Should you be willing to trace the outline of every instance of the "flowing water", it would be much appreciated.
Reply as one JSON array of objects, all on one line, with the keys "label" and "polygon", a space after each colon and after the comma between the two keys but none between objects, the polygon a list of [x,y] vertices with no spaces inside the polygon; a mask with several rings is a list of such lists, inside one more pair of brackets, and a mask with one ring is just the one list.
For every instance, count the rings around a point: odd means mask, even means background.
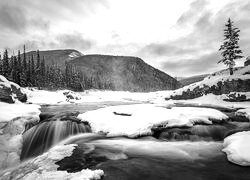
[{"label": "flowing water", "polygon": [[[103,135],[89,134],[90,128],[87,124],[71,121],[45,121],[27,130],[24,134],[24,144],[22,154],[23,159],[37,155],[45,151],[50,147],[58,143],[68,144],[73,143],[78,145],[71,156],[65,158],[57,163],[59,166],[58,170],[66,170],[69,172],[75,172],[85,168],[96,169],[102,169],[105,173],[103,179],[112,180],[122,180],[145,179],[153,180],[157,179],[180,180],[186,179],[187,180],[250,180],[250,167],[242,167],[233,164],[227,161],[226,156],[222,151],[222,141],[214,141],[212,137],[204,140],[204,138],[193,141],[187,141],[186,138],[176,141],[172,136],[170,141],[156,139],[153,137],[143,137],[136,139],[130,139],[123,137],[118,137],[108,138]],[[47,106],[42,108],[42,112],[60,112],[77,110],[81,109],[82,112],[114,104],[99,104],[68,106]],[[195,129],[191,131],[199,131]],[[221,129],[215,126],[216,129]],[[203,127],[198,129],[202,130]]]}]

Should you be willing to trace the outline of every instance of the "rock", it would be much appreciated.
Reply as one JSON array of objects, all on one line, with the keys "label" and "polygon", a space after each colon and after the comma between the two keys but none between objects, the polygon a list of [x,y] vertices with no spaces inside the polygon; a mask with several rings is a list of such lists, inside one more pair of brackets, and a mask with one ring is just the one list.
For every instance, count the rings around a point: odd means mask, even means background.
[{"label": "rock", "polygon": [[[234,79],[230,81],[229,80],[225,81],[224,82],[220,81],[215,85],[211,86],[211,87],[204,84],[203,86],[199,86],[195,87],[192,91],[189,89],[183,91],[181,95],[171,95],[170,98],[166,98],[166,100],[172,99],[175,100],[181,100],[192,99],[197,98],[210,93],[217,95],[226,94],[237,91],[238,92],[249,92],[250,90],[250,79],[243,79],[245,80],[239,79]],[[241,101],[245,98],[242,96],[238,98]],[[235,98],[235,101],[237,101],[237,98]]]},{"label": "rock", "polygon": [[0,101],[10,103],[14,103],[15,101],[15,99],[17,99],[22,102],[26,102],[27,100],[27,95],[23,92],[22,91],[19,85],[16,84],[7,80],[5,77],[0,75]]},{"label": "rock", "polygon": [[221,141],[226,137],[231,134],[242,131],[249,130],[250,130],[250,126],[249,123],[241,122],[226,122],[222,124],[202,125],[196,125],[192,127],[180,127],[170,128],[154,129],[153,132],[153,136],[156,138],[163,140],[184,141],[182,140],[198,141],[202,140],[207,141]]},{"label": "rock", "polygon": [[246,59],[245,63],[244,61],[244,66],[246,66],[250,65],[250,57],[249,55]]},{"label": "rock", "polygon": [[246,95],[244,94],[233,92],[235,93],[231,93],[227,95],[226,94],[227,98],[222,100],[232,102],[237,102],[250,101],[250,99],[247,99]]},{"label": "rock", "polygon": [[74,100],[80,100],[81,98],[81,96],[80,96],[74,92],[70,91],[66,91],[62,93],[66,96],[67,100],[67,101]]}]

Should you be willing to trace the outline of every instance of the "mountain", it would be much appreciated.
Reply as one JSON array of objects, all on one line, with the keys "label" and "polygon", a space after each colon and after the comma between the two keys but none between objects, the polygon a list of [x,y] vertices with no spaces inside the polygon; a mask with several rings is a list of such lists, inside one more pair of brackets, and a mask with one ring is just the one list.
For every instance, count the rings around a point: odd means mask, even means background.
[{"label": "mountain", "polygon": [[[41,59],[44,55],[46,64],[57,64],[63,68],[66,61],[75,66],[78,70],[82,71],[85,77],[96,79],[111,85],[111,89],[115,90],[136,91],[152,91],[176,89],[182,86],[176,79],[161,71],[147,64],[141,59],[137,57],[122,56],[100,55],[92,54],[94,55],[83,55],[78,51],[71,49],[65,50],[58,50],[40,51]],[[36,52],[34,51],[26,53],[28,58],[33,54],[36,60]]]},{"label": "mountain", "polygon": [[180,87],[180,83],[175,79],[167,74],[147,64],[141,59],[137,57],[121,56],[99,55],[85,55],[74,59],[70,62],[77,67],[78,67],[83,71],[85,75],[97,75],[97,74],[101,77],[103,81],[111,82],[113,86],[113,89],[117,90],[140,91],[151,91],[164,90],[175,89]]},{"label": "mountain", "polygon": [[201,81],[210,74],[201,74],[203,75],[191,76],[192,77],[179,78],[179,82],[184,86],[190,85],[190,84]]},{"label": "mountain", "polygon": [[[69,61],[77,57],[79,57],[83,55],[82,53],[76,50],[72,49],[67,49],[63,50],[51,50],[41,51],[39,52],[41,60],[44,56],[45,60],[45,62],[48,66],[49,65],[55,64],[60,66],[64,66],[66,61]],[[26,53],[26,56],[28,59],[33,55],[35,61],[37,53],[36,51],[31,51]],[[21,56],[23,57],[23,53]]]}]

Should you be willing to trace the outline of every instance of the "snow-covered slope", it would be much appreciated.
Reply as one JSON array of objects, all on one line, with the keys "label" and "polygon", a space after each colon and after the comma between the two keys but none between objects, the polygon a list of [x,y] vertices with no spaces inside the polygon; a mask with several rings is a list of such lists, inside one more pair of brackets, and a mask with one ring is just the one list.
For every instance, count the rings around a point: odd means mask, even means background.
[{"label": "snow-covered slope", "polygon": [[170,99],[168,98],[177,99],[192,99],[198,97],[199,97],[205,94],[212,93],[217,95],[222,94],[233,92],[243,92],[250,91],[250,66],[246,66],[246,67],[238,69],[238,70],[234,72],[234,75],[230,75],[226,73],[223,71],[220,73],[213,74],[207,77],[203,80],[199,82],[194,83],[174,91],[170,95],[165,98]]}]

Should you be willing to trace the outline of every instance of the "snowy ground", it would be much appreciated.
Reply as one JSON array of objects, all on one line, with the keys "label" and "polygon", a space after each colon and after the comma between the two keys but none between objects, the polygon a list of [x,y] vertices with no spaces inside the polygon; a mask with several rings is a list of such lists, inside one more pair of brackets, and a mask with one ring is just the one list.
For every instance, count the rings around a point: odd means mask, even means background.
[{"label": "snowy ground", "polygon": [[[35,88],[28,88],[24,89],[25,92],[28,96],[28,102],[38,104],[62,104],[79,103],[98,102],[113,101],[132,102],[130,101],[137,102],[135,101],[142,102],[147,102],[155,98],[155,97],[158,92],[142,93],[133,93],[125,91],[109,91],[91,90],[87,90],[83,92],[73,92],[69,90],[48,91],[42,90],[38,90]],[[69,96],[67,97],[66,93],[71,94],[71,99]]]}]

